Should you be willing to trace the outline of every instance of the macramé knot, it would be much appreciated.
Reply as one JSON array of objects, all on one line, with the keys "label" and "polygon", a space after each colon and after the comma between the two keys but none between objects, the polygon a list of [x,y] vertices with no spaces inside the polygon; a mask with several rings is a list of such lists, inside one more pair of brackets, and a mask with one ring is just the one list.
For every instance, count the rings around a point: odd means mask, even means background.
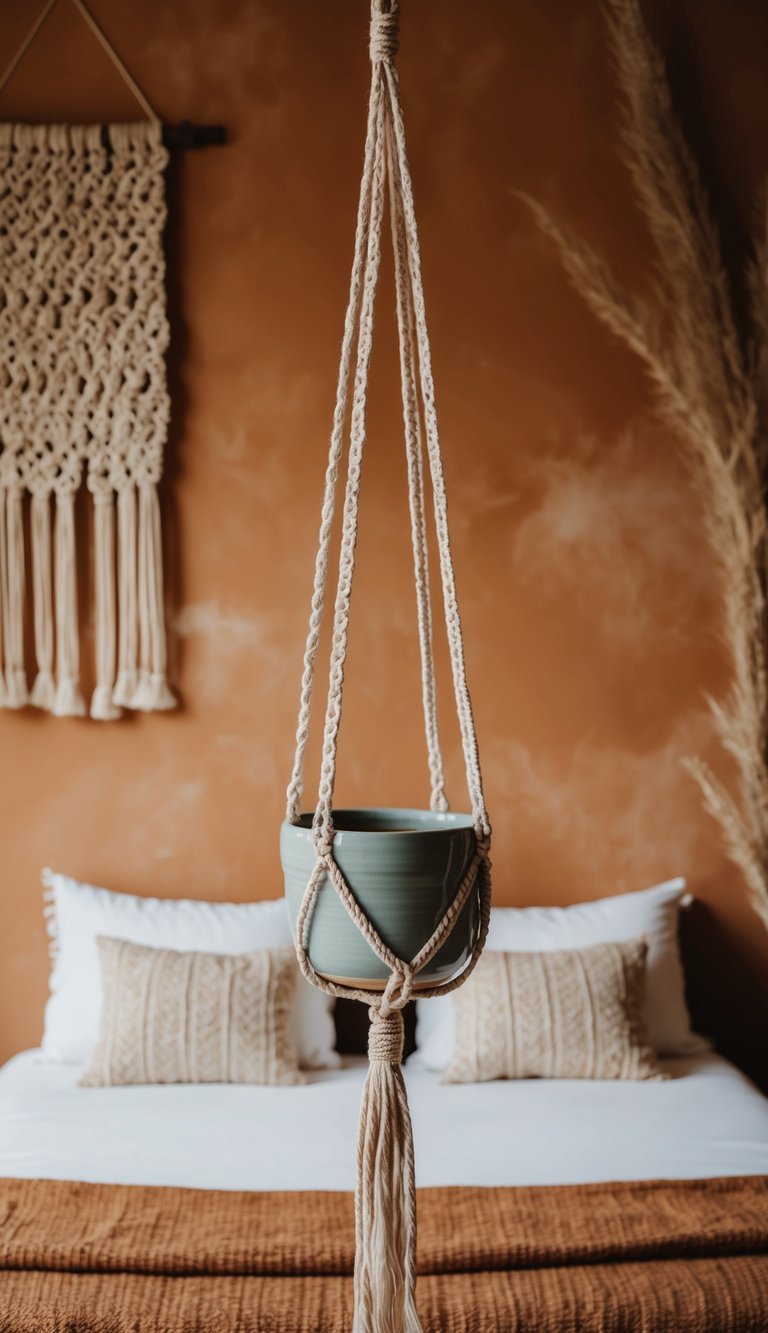
[{"label": "macram\u00e9 knot", "polygon": [[371,1026],[369,1030],[368,1049],[370,1062],[381,1061],[399,1065],[402,1060],[404,1041],[404,1027],[402,1013],[399,1009],[391,1011],[384,1016],[375,1006],[370,1011]]},{"label": "macram\u00e9 knot", "polygon": [[331,856],[333,847],[332,839],[324,833],[315,836],[315,848],[317,855],[320,860],[325,861]]},{"label": "macram\u00e9 knot", "polygon": [[374,12],[371,17],[370,38],[370,58],[372,63],[393,63],[398,49],[399,16],[395,5],[387,12]]}]

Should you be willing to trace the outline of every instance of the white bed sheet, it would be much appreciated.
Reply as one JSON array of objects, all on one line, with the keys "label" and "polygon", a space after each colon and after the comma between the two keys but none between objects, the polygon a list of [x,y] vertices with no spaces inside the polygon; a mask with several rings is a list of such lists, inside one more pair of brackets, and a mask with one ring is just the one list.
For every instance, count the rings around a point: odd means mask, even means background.
[{"label": "white bed sheet", "polygon": [[[0,1072],[0,1176],[229,1189],[353,1189],[357,1117],[365,1062],[346,1062],[345,1069],[314,1074],[305,1087],[268,1088],[218,1085],[79,1089],[79,1067],[54,1064],[36,1050],[16,1056]],[[406,1072],[414,1129],[418,1184],[424,1186],[550,1184],[622,1179],[691,1178],[768,1173],[768,1101],[727,1061],[712,1054],[663,1062],[673,1077],[667,1082],[587,1082],[536,1080],[443,1087],[435,1073],[414,1069]]]}]

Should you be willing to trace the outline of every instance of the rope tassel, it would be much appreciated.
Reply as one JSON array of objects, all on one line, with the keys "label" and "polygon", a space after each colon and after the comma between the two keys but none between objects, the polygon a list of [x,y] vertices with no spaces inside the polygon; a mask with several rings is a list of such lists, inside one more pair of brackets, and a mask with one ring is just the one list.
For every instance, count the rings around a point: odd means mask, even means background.
[{"label": "rope tassel", "polygon": [[119,650],[117,679],[113,693],[113,703],[117,706],[131,706],[137,684],[137,658],[138,644],[137,621],[137,548],[136,501],[134,486],[122,488],[118,495],[118,591],[119,613]]},{"label": "rope tassel", "polygon": [[5,662],[5,640],[7,619],[8,597],[7,562],[5,504],[5,494],[0,488],[0,706],[7,707],[7,693],[4,674]]},{"label": "rope tassel", "polygon": [[358,1174],[356,1192],[355,1316],[352,1333],[422,1333],[415,1304],[416,1260],[416,1209],[412,1127],[401,1063],[403,1048],[403,1021],[400,1009],[385,1014],[382,1007],[374,1005],[370,1010],[369,1067],[362,1095],[358,1144]]},{"label": "rope tassel", "polygon": [[74,496],[70,493],[59,493],[56,498],[56,516],[54,537],[55,553],[55,597],[57,672],[57,682],[53,711],[56,716],[83,716],[86,711],[79,684],[79,642],[74,507]]},{"label": "rope tassel", "polygon": [[27,681],[24,666],[24,610],[25,588],[24,539],[22,497],[20,489],[14,488],[7,491],[6,540],[5,562],[3,571],[4,593],[3,617],[4,621],[5,679],[5,707],[16,709],[24,707],[28,701]]},{"label": "rope tassel", "polygon": [[115,669],[115,566],[114,503],[111,491],[98,491],[94,496],[95,627],[97,684],[92,697],[90,711],[92,717],[99,720],[113,720],[122,716],[122,710],[113,701]]},{"label": "rope tassel", "polygon": [[53,673],[54,637],[50,499],[47,494],[35,494],[32,499],[31,512],[31,539],[33,584],[34,632],[37,674],[30,697],[31,705],[47,711],[52,711],[55,703],[55,685]]},{"label": "rope tassel", "polygon": [[176,701],[168,685],[166,677],[166,646],[163,609],[163,589],[162,546],[159,505],[156,487],[153,482],[144,482],[139,488],[138,585],[139,640],[140,646],[138,684],[130,706],[142,712],[175,709]]}]

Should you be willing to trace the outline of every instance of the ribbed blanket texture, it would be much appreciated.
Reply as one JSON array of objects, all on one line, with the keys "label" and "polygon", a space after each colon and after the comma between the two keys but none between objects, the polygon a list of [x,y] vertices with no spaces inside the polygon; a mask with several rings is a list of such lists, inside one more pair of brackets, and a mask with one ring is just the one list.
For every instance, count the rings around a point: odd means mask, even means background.
[{"label": "ribbed blanket texture", "polygon": [[[432,1333],[610,1333],[631,1329],[649,1333],[758,1333],[768,1328],[768,1177],[747,1177],[685,1182],[649,1182],[545,1187],[420,1189],[417,1302],[424,1329]],[[352,1195],[342,1192],[232,1192],[43,1181],[0,1181],[0,1330],[4,1333],[258,1333],[350,1333],[353,1307],[354,1215]]]}]

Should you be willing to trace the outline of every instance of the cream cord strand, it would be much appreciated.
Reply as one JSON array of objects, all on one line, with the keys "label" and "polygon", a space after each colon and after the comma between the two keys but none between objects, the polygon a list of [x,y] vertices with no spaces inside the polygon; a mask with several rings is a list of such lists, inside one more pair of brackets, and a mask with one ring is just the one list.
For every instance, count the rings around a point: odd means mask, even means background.
[{"label": "cream cord strand", "polygon": [[388,121],[385,127],[390,210],[394,261],[403,407],[416,589],[417,611],[422,674],[422,697],[431,784],[430,809],[439,812],[447,812],[444,769],[438,726],[433,648],[433,632],[424,492],[421,427],[414,362],[414,325],[413,306],[404,239],[404,222],[400,195],[394,187],[395,174],[390,127]]},{"label": "cream cord strand", "polygon": [[347,478],[342,525],[341,549],[333,624],[328,696],[325,720],[319,795],[315,816],[315,840],[318,851],[332,838],[332,806],[336,767],[336,751],[341,718],[344,670],[348,639],[350,600],[355,564],[358,507],[362,458],[366,435],[367,390],[373,331],[373,313],[380,258],[385,166],[383,147],[383,100],[380,82],[377,88],[377,132],[372,194],[371,217],[360,311],[357,359],[352,400]]},{"label": "cream cord strand", "polygon": [[138,683],[138,610],[136,492],[132,485],[119,490],[117,503],[118,513],[118,559],[117,563],[118,601],[118,672],[112,702],[117,706],[132,706]]},{"label": "cream cord strand", "polygon": [[385,72],[389,94],[398,170],[398,191],[402,199],[409,270],[411,278],[428,452],[433,490],[434,509],[440,559],[446,626],[451,658],[457,707],[473,814],[478,832],[485,837],[491,833],[485,804],[474,721],[467,682],[464,649],[447,518],[447,501],[443,473],[422,279],[419,247],[397,74],[391,65],[386,65]]},{"label": "cream cord strand", "polygon": [[0,706],[7,706],[7,691],[5,673],[7,664],[6,643],[8,606],[8,575],[5,490],[0,486]]},{"label": "cream cord strand", "polygon": [[101,720],[113,720],[122,716],[122,710],[113,701],[115,677],[116,630],[115,581],[115,527],[113,494],[111,490],[101,489],[94,493],[94,563],[95,597],[96,685],[91,701],[90,712],[92,717]]},{"label": "cream cord strand", "polygon": [[369,227],[376,132],[377,100],[373,83],[370,94],[363,173],[360,190],[353,266],[345,322],[329,456],[325,477],[320,530],[308,631],[304,657],[294,763],[287,794],[286,820],[295,822],[301,809],[304,775],[304,757],[308,738],[314,670],[324,610],[330,548],[347,405],[352,355],[360,300]]},{"label": "cream cord strand", "polygon": [[54,541],[55,549],[56,675],[56,691],[53,710],[56,716],[81,716],[86,712],[79,686],[79,648],[74,509],[75,499],[73,493],[59,493],[56,497],[56,515]]},{"label": "cream cord strand", "polygon": [[55,700],[55,685],[53,673],[54,645],[52,560],[50,498],[48,494],[33,494],[31,505],[31,539],[33,590],[34,632],[37,674],[30,696],[30,702],[33,706],[52,712]]},{"label": "cream cord strand", "polygon": [[0,493],[7,501],[6,524],[7,557],[6,576],[6,599],[4,629],[6,708],[23,708],[28,702],[27,682],[24,667],[24,629],[25,565],[22,492],[18,487],[14,487]]},{"label": "cream cord strand", "polygon": [[[115,48],[82,0],[73,0],[74,5],[141,107],[152,122],[159,122],[159,117],[147,98],[125,65]],[[0,93],[10,80],[59,0],[48,0],[0,77]]]}]

